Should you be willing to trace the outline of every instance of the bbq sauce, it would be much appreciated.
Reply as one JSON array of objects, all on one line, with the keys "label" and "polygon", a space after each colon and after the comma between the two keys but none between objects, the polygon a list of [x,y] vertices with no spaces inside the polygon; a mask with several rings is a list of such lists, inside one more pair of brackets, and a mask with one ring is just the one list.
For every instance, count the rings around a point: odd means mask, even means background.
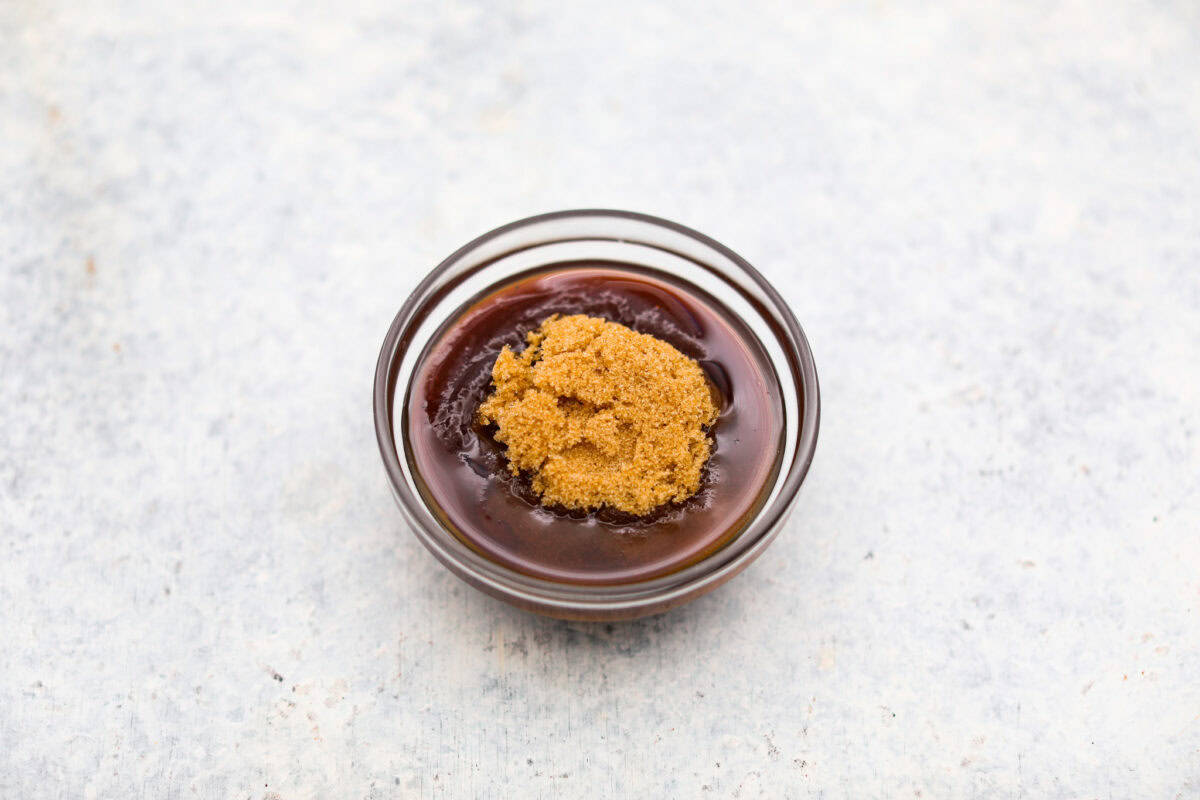
[{"label": "bbq sauce", "polygon": [[[716,299],[665,274],[627,266],[591,263],[560,265],[520,276],[468,304],[445,324],[421,360],[406,398],[405,423],[419,489],[444,524],[466,544],[491,560],[531,576],[575,584],[619,584],[658,577],[686,567],[726,544],[762,505],[778,468],[784,419],[779,386],[769,359],[755,335]],[[542,506],[525,476],[510,474],[502,445],[493,439],[494,429],[479,423],[477,410],[490,391],[492,366],[505,344],[519,353],[527,333],[553,314],[598,316],[664,340],[700,364],[718,401],[719,417],[709,430],[714,450],[705,466],[699,491],[684,502],[662,506],[640,517],[605,508],[588,512]]]}]

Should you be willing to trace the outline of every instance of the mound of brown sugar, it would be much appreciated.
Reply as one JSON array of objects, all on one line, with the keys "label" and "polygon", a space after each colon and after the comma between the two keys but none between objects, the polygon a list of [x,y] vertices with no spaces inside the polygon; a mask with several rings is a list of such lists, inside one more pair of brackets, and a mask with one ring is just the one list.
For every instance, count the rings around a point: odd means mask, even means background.
[{"label": "mound of brown sugar", "polygon": [[604,319],[579,315],[560,317],[554,315],[526,335],[527,347],[518,355],[505,346],[491,371],[495,389],[478,410],[481,423],[497,425],[496,440],[506,445],[511,472],[531,474],[532,486],[544,504],[591,510],[606,506],[633,514],[644,514],[665,503],[683,501],[699,490],[702,468],[711,453],[711,441],[705,429],[715,422],[718,411],[707,381],[699,365],[666,342]]}]

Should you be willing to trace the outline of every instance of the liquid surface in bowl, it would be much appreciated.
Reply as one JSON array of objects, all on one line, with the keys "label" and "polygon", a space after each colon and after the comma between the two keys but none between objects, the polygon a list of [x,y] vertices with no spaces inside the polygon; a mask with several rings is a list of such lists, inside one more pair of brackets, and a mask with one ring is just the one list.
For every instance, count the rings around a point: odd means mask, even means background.
[{"label": "liquid surface in bowl", "polygon": [[[662,576],[694,563],[727,543],[760,506],[778,466],[783,418],[779,387],[765,351],[744,324],[711,296],[659,273],[607,264],[562,265],[517,278],[470,304],[441,330],[416,371],[408,394],[405,424],[420,491],[445,524],[467,545],[491,560],[535,577],[577,584],[619,584]],[[602,317],[666,341],[699,363],[719,396],[720,415],[709,431],[714,447],[703,472],[700,491],[683,502],[664,506],[642,517],[607,508],[590,512],[542,507],[525,477],[511,475],[493,429],[479,424],[477,410],[491,389],[491,368],[504,345],[521,351],[526,333],[554,314]]]}]

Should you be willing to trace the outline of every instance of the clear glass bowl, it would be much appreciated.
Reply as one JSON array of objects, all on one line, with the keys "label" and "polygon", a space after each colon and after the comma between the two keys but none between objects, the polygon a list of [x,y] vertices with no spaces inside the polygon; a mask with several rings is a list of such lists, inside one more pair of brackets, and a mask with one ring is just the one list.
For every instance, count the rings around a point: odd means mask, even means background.
[{"label": "clear glass bowl", "polygon": [[[377,365],[374,388],[374,414],[377,438],[387,474],[401,512],[418,538],[447,568],[474,587],[521,608],[555,617],[584,620],[628,619],[664,612],[714,589],[741,571],[771,543],[791,510],[814,455],[819,425],[819,389],[814,360],[802,329],[780,294],[746,261],[710,237],[672,222],[639,213],[610,210],[573,210],[545,214],[510,223],[481,236],[450,255],[420,283],[397,314],[385,338]],[[671,574],[641,582],[602,586],[564,584],[528,576],[493,562],[471,549],[439,522],[416,487],[405,414],[413,374],[439,329],[469,301],[517,274],[552,264],[581,261],[617,262],[663,271],[708,292],[745,321],[767,351],[781,388],[785,423],[779,469],[763,506],[726,545],[700,561]]]}]

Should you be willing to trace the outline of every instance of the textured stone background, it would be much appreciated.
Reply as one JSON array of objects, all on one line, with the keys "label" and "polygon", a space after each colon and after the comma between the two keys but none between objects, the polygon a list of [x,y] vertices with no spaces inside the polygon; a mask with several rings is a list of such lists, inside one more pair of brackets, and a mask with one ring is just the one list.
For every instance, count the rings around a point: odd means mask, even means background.
[{"label": "textured stone background", "polygon": [[[0,798],[652,797],[1200,798],[1200,10],[1195,3],[515,3],[107,3],[0,0]],[[781,287],[810,335],[823,381],[825,416],[816,464],[793,522],[759,564],[721,591],[666,617],[612,627],[531,618],[480,596],[443,571],[406,531],[389,495],[373,439],[369,397],[377,345],[415,281],[446,253],[487,228],[534,212],[576,206],[632,207],[689,223],[737,248]]]}]

